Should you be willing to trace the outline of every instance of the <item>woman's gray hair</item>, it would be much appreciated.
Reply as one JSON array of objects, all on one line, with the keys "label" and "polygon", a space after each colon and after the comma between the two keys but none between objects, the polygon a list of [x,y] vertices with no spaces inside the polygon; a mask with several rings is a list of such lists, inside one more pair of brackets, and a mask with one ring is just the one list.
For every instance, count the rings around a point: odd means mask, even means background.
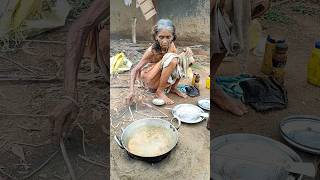
[{"label": "woman's gray hair", "polygon": [[157,22],[156,26],[157,24],[158,31],[162,29],[166,29],[172,32],[174,27],[173,28],[173,24],[171,20],[167,19],[161,19]]},{"label": "woman's gray hair", "polygon": [[176,39],[176,37],[175,26],[174,26],[172,21],[168,19],[160,19],[154,27],[153,25],[152,31],[152,35],[154,40],[156,40],[156,37],[157,33],[163,29],[167,29],[168,30],[172,33],[173,37],[173,41],[177,40]]}]

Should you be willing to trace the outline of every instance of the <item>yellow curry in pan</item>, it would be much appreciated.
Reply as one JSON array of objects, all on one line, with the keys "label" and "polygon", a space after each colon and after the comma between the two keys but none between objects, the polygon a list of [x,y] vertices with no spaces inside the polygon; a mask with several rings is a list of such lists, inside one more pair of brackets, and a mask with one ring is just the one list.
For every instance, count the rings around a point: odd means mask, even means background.
[{"label": "yellow curry in pan", "polygon": [[169,130],[164,129],[164,128],[153,126],[144,126],[146,127],[141,127],[134,132],[128,141],[127,147],[129,152],[135,155],[143,157],[153,157],[161,155],[167,152],[172,148],[172,144],[173,140],[171,135],[170,134]]}]

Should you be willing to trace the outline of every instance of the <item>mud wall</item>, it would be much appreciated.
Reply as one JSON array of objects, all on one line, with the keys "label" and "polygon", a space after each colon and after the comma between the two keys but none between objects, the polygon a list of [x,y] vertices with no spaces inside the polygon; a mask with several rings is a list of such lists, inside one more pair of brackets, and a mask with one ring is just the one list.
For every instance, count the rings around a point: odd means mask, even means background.
[{"label": "mud wall", "polygon": [[[172,20],[176,27],[178,41],[203,42],[208,43],[210,38],[210,19],[209,15],[210,1],[208,0],[194,0],[190,1],[180,0],[158,0],[155,6],[157,10],[158,14],[157,19],[163,18],[167,18]],[[152,18],[147,21],[144,18],[142,13],[139,8],[136,8],[135,5],[136,1],[133,1],[133,4],[129,7],[125,6],[123,0],[110,0],[111,24],[111,35],[113,38],[118,37],[125,38],[131,37],[131,23],[133,17],[137,17],[137,25],[136,29],[137,33],[137,40],[151,40],[151,28],[155,22],[154,22]]]}]

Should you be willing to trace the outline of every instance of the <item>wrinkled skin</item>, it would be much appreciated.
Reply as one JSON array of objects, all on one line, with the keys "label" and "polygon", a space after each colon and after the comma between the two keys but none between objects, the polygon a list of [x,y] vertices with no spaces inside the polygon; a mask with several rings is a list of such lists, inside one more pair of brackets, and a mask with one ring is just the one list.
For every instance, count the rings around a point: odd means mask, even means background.
[{"label": "wrinkled skin", "polygon": [[162,53],[164,53],[168,52],[169,47],[172,42],[173,38],[172,33],[171,35],[170,31],[163,29],[165,30],[160,31],[156,36],[156,39],[159,43],[160,44]]},{"label": "wrinkled skin", "polygon": [[[65,62],[64,63],[64,90],[66,98],[62,99],[58,105],[53,110],[50,114],[49,117],[51,125],[51,133],[53,142],[57,143],[70,132],[70,128],[72,124],[77,118],[80,108],[77,104],[78,97],[77,86],[77,79],[79,67],[84,51],[87,38],[90,33],[97,34],[97,30],[101,22],[109,16],[109,0],[95,0],[91,5],[73,24],[69,29],[67,42]],[[100,34],[99,43],[95,43],[100,47],[96,47],[99,60],[101,69],[107,72],[102,73],[108,73],[107,63],[102,63],[107,61],[106,55],[109,54],[109,24],[107,21],[107,27]]]}]

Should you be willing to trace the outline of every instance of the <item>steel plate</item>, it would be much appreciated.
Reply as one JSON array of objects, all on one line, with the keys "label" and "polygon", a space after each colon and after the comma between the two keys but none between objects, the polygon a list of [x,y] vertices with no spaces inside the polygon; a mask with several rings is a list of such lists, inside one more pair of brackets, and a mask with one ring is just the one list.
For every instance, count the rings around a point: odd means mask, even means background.
[{"label": "steel plate", "polygon": [[195,124],[193,123],[198,123],[204,120],[206,118],[201,117],[200,114],[205,112],[202,109],[197,106],[190,104],[181,104],[176,106],[172,109],[172,113],[174,117],[178,118],[181,122],[186,123]]},{"label": "steel plate", "polygon": [[281,122],[280,126],[280,130],[281,134],[285,140],[293,146],[298,148],[301,150],[311,153],[316,154],[320,154],[320,118],[315,116],[290,116]]},{"label": "steel plate", "polygon": [[198,101],[198,106],[203,109],[209,111],[210,111],[210,100],[208,99],[202,99]]},{"label": "steel plate", "polygon": [[291,162],[289,161],[302,162],[300,156],[287,146],[281,143],[266,137],[250,134],[229,134],[231,135],[226,135],[215,138],[211,144],[212,151],[211,160],[212,164],[211,173],[215,177],[220,177],[226,180],[231,180],[235,179],[242,180],[267,180],[271,179],[292,180],[301,180],[303,176],[302,175],[292,174],[273,164],[280,163]]}]

